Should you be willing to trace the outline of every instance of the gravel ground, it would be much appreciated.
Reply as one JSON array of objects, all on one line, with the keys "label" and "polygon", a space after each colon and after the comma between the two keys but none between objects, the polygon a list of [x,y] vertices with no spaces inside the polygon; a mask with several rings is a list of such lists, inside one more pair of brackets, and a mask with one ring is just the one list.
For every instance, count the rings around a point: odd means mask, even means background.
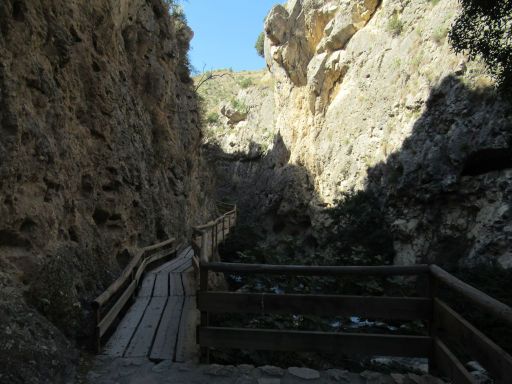
[{"label": "gravel ground", "polygon": [[151,362],[144,358],[120,359],[107,358],[99,356],[88,374],[86,382],[93,384],[198,384],[202,383],[215,384],[277,384],[322,383],[369,384],[444,384],[443,381],[428,375],[421,376],[413,374],[385,374],[369,371],[365,371],[359,374],[337,369],[332,369],[325,371],[318,371],[306,368],[291,367],[287,369],[271,366],[255,367],[251,365],[199,365],[192,363],[173,363],[169,361],[164,361],[157,364]]}]

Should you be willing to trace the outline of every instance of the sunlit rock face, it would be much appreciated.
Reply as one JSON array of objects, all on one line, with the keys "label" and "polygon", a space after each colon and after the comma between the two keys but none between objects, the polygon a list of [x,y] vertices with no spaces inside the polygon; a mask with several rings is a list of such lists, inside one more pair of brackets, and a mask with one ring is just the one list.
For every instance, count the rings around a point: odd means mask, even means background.
[{"label": "sunlit rock face", "polygon": [[436,262],[447,266],[485,264],[512,265],[512,235],[510,203],[512,191],[510,161],[511,125],[510,108],[492,92],[492,82],[482,66],[452,52],[447,37],[448,30],[458,11],[456,0],[449,0],[435,3],[430,1],[297,0],[273,7],[265,21],[265,59],[274,82],[274,115],[272,131],[277,145],[268,149],[260,166],[237,163],[226,175],[257,174],[239,196],[243,200],[257,180],[267,180],[255,201],[253,211],[269,220],[260,220],[271,234],[273,224],[282,211],[288,215],[278,220],[307,215],[311,225],[305,232],[319,235],[328,223],[321,213],[346,191],[368,189],[378,194],[395,239],[396,263]]},{"label": "sunlit rock face", "polygon": [[63,382],[73,354],[71,344],[63,336],[88,340],[93,333],[90,300],[113,280],[137,248],[171,237],[184,238],[192,225],[202,222],[211,205],[208,194],[209,176],[205,173],[199,153],[201,137],[196,97],[185,59],[192,31],[178,19],[172,19],[161,0],[135,0],[123,1],[1,0],[0,6],[0,317],[4,326],[0,327],[0,382]]}]

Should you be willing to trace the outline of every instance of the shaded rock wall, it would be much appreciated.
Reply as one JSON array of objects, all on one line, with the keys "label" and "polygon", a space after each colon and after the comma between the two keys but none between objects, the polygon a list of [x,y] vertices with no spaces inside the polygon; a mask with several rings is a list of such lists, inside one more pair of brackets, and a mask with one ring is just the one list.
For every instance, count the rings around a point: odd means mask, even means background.
[{"label": "shaded rock wall", "polygon": [[[263,161],[260,170],[275,182],[260,176],[250,179],[239,191],[242,201],[257,182],[262,192],[258,202],[252,202],[251,214],[260,216],[259,223],[272,222],[276,212],[286,212],[285,217],[308,214],[312,230],[319,238],[324,228],[331,224],[323,213],[325,208],[334,204],[346,191],[370,189],[378,195],[393,234],[397,263],[436,262],[449,266],[472,265],[482,263],[510,267],[512,263],[511,203],[512,191],[510,162],[512,137],[510,104],[493,93],[492,81],[478,62],[468,62],[466,57],[452,53],[447,37],[449,28],[458,11],[456,0],[439,2],[391,0],[378,1],[364,0],[339,1],[290,0],[284,6],[278,5],[271,10],[265,22],[265,55],[268,68],[274,80],[274,119],[272,133],[288,154],[285,163],[269,166]],[[282,206],[273,186],[284,182],[282,170],[291,168],[302,175],[286,185]],[[227,177],[247,168],[240,161],[231,164]]]},{"label": "shaded rock wall", "polygon": [[[57,372],[62,372],[73,354],[63,334],[70,338],[88,338],[92,330],[89,301],[106,287],[126,263],[135,249],[174,236],[184,240],[191,226],[200,223],[213,208],[209,196],[210,180],[199,154],[201,136],[196,96],[189,74],[187,54],[192,33],[180,18],[171,18],[161,0],[136,0],[118,1],[4,0],[0,5],[0,303],[11,310],[2,313],[0,352],[2,382],[59,382]],[[27,363],[35,369],[27,371],[23,368]],[[46,317],[35,313],[34,306]]]}]

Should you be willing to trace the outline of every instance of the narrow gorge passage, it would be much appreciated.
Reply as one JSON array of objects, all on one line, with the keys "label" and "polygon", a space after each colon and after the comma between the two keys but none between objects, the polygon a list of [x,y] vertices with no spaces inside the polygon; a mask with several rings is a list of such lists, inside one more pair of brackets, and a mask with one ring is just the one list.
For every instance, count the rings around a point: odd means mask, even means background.
[{"label": "narrow gorge passage", "polygon": [[[512,375],[512,331],[507,319],[512,305],[512,67],[512,0],[104,0],[0,0],[0,384],[131,384],[142,383],[281,384],[307,382],[329,384],[508,384]],[[225,237],[225,211],[234,205],[235,232]],[[374,270],[413,271],[419,275],[365,275]],[[321,275],[295,276],[294,266],[300,267]],[[266,272],[281,268],[288,272],[282,275]],[[179,243],[193,246],[193,251],[178,248]],[[431,273],[441,285],[429,285]],[[354,268],[364,274],[343,275]]]}]

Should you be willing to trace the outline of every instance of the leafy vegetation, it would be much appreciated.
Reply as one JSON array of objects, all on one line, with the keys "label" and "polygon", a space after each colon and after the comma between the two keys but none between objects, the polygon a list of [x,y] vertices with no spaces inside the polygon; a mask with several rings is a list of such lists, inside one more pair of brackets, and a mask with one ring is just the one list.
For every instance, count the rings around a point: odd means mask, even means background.
[{"label": "leafy vegetation", "polygon": [[398,36],[402,33],[404,26],[404,25],[400,18],[398,14],[395,13],[388,21],[387,28],[390,33],[394,36]]},{"label": "leafy vegetation", "polygon": [[243,101],[236,98],[232,98],[230,101],[231,106],[237,111],[241,113],[248,113],[250,109]]},{"label": "leafy vegetation", "polygon": [[[369,191],[347,193],[326,213],[332,224],[325,229],[327,236],[319,241],[315,251],[307,252],[309,239],[303,236],[281,236],[270,242],[252,225],[241,225],[222,247],[221,254],[225,261],[248,263],[321,265],[353,265],[390,264],[394,256],[391,234],[376,196]],[[252,292],[281,293],[307,293],[383,295],[416,295],[416,281],[408,285],[383,277],[350,278],[289,276],[252,276],[230,275],[228,279],[233,289]],[[357,318],[337,317],[321,317],[304,314],[286,315],[216,315],[211,317],[211,323],[220,326],[298,330],[363,332],[425,334],[426,328],[422,322],[382,322],[369,320],[361,327]],[[372,365],[366,360],[351,361],[341,354],[248,352],[244,351],[215,351],[211,355],[215,362],[233,364],[248,363],[261,365],[266,364],[285,366],[301,364],[312,367],[321,368],[340,366],[356,370],[368,369]]]},{"label": "leafy vegetation", "polygon": [[255,48],[259,56],[264,57],[264,40],[265,36],[264,32],[261,32],[258,36],[258,37],[255,44]]},{"label": "leafy vegetation", "polygon": [[432,39],[438,44],[440,44],[444,42],[448,34],[448,28],[444,26],[441,26],[433,31]]},{"label": "leafy vegetation", "polygon": [[[376,197],[370,192],[360,191],[352,193],[346,193],[340,201],[326,213],[332,224],[324,230],[325,234],[314,251],[309,251],[311,239],[300,236],[279,236],[275,241],[263,242],[263,236],[252,226],[241,226],[234,235],[230,237],[221,250],[223,259],[232,262],[281,264],[324,265],[384,265],[393,263],[394,249],[390,231]],[[308,277],[289,278],[272,276],[251,278],[235,276],[231,280],[236,287],[243,285],[252,290],[270,292],[276,289],[294,293],[320,293],[383,294],[384,288],[402,290],[384,279],[345,279]]]},{"label": "leafy vegetation", "polygon": [[252,79],[249,77],[242,77],[238,82],[239,86],[243,89],[249,88],[250,87],[254,84]]},{"label": "leafy vegetation", "polygon": [[344,193],[341,199],[336,202],[334,208],[329,209],[328,214],[334,224],[327,230],[326,242],[336,250],[336,259],[332,260],[336,265],[384,265],[392,263],[394,255],[393,241],[389,227],[385,220],[383,212],[375,195],[367,190],[350,193]]},{"label": "leafy vegetation", "polygon": [[499,88],[508,92],[512,91],[512,0],[497,0],[493,1],[481,0],[459,0],[461,7],[461,11],[452,27],[448,37],[455,52],[466,52],[473,61],[477,56],[483,59],[490,73],[495,79]]},{"label": "leafy vegetation", "polygon": [[220,122],[220,117],[218,113],[214,112],[210,112],[206,117],[206,123],[210,125],[218,125]]}]

